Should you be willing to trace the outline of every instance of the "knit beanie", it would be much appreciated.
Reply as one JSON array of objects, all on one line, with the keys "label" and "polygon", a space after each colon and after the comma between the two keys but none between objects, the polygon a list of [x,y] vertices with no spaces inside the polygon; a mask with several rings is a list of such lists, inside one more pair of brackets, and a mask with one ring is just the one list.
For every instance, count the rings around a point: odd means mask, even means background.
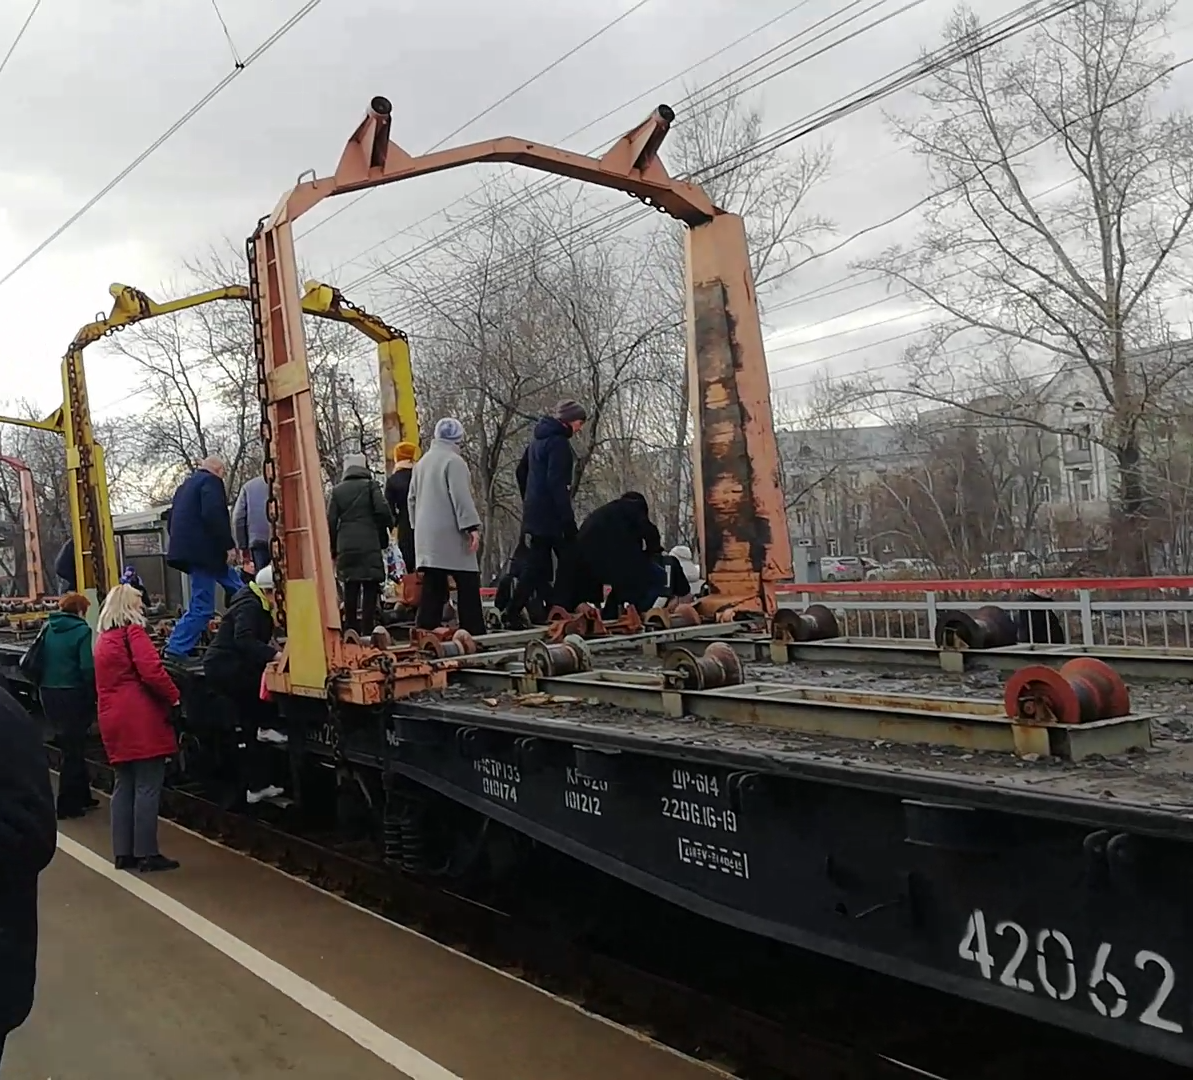
[{"label": "knit beanie", "polygon": [[343,459],[343,475],[347,474],[348,470],[355,468],[368,469],[366,455],[359,453],[351,453],[345,455]]},{"label": "knit beanie", "polygon": [[453,417],[446,417],[441,419],[436,423],[434,431],[434,438],[453,443],[461,443],[464,438],[464,428],[461,422]]},{"label": "knit beanie", "polygon": [[393,455],[395,462],[410,461],[414,460],[417,452],[417,446],[413,443],[407,441],[403,441],[398,443],[394,450]]},{"label": "knit beanie", "polygon": [[554,409],[554,416],[563,423],[569,423],[573,421],[586,421],[588,417],[585,408],[574,399],[565,399],[558,402]]}]

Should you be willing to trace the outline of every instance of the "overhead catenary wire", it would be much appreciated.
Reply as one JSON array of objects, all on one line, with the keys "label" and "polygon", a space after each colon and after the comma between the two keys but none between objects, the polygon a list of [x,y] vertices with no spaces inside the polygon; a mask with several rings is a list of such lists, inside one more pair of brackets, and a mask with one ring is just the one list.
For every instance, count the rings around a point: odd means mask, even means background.
[{"label": "overhead catenary wire", "polygon": [[[928,202],[952,191],[959,191],[987,171],[1000,167],[1003,163],[995,161],[978,170],[975,174],[920,200],[896,214],[880,222],[857,231],[849,237],[835,245],[804,260],[792,267],[773,275],[768,281],[772,281],[805,266],[810,262],[839,250],[867,234],[894,223]],[[1193,57],[1188,57],[1168,65],[1146,83],[1124,94],[1104,107],[1114,107],[1149,89],[1167,78],[1176,71],[1193,62]],[[1045,145],[1055,137],[1055,133],[1049,133],[1011,155],[1008,161],[1025,156]],[[637,220],[650,216],[654,212],[648,209],[644,211],[640,210],[629,220],[620,225],[612,226],[606,235],[616,232]],[[606,214],[582,223],[563,238],[578,232],[588,226],[612,215]],[[1093,113],[1074,117],[1066,123],[1066,128],[1090,118]],[[807,119],[785,125],[777,131],[789,130],[795,125],[807,125]],[[1046,190],[1043,194],[1069,183],[1075,182],[1073,178]],[[835,110],[838,103],[845,99],[839,99],[824,108],[828,110]],[[715,164],[699,171],[704,172],[711,168],[719,167]],[[1057,6],[1064,8],[1074,6],[1069,3]],[[866,91],[871,83],[861,89]],[[699,172],[692,177],[698,178]]]},{"label": "overhead catenary wire", "polygon": [[[825,24],[856,7],[865,0],[851,0],[766,51],[682,98],[673,106],[678,109],[691,107],[693,115],[700,116],[740,93],[737,80],[725,80],[730,76],[743,71],[780,48],[798,42],[778,58],[783,59],[816,43],[829,34],[884,5],[891,0],[873,0],[868,7],[822,30]],[[531,197],[562,187],[568,181],[558,177],[543,177],[529,185],[525,193],[516,193],[494,207],[481,210],[390,263],[368,272],[345,287],[352,290],[397,266],[406,265],[493,214],[511,208]],[[909,0],[902,9],[879,18],[822,47],[809,56],[803,56],[772,72],[750,86],[755,89],[866,33],[897,15],[922,4],[926,0]],[[636,220],[649,216],[654,211],[635,208],[638,212]],[[771,65],[772,61],[740,78],[746,78]],[[592,154],[602,149],[599,144],[586,152]]]},{"label": "overhead catenary wire", "polygon": [[[690,65],[629,98],[562,137],[558,142],[564,142],[579,135],[630,106],[666,87],[748,40],[807,5],[812,0],[799,0],[784,11]],[[484,182],[462,195],[411,224],[400,229],[332,267],[331,274],[359,260],[365,255],[399,236],[410,234],[413,229],[446,213],[453,207],[472,200],[486,189],[515,171],[513,167],[507,167],[496,177]],[[298,240],[314,229],[297,235]],[[348,205],[354,205],[359,198]]]},{"label": "overhead catenary wire", "polygon": [[[739,150],[682,178],[689,180],[714,179],[806,134],[819,129],[906,87],[915,81],[1004,40],[1012,34],[1041,23],[1074,6],[1079,0],[1055,0],[1045,5],[1041,0],[1031,0],[970,37],[961,48],[950,42],[924,57],[908,63],[815,111],[772,132],[746,155]],[[656,210],[629,205],[635,211],[617,227],[602,233],[603,237],[653,215]],[[556,239],[561,242],[572,238],[584,229],[608,219],[621,208],[580,223]],[[514,281],[523,268],[526,256],[508,259],[508,281]],[[407,258],[386,266],[386,270],[408,263]],[[386,315],[390,320],[400,308]]]},{"label": "overhead catenary wire", "polygon": [[[423,152],[430,153],[441,147],[448,141],[485,117],[562,64],[653,0],[639,0],[633,6],[607,22],[594,32],[485,108],[461,124]],[[367,189],[296,237],[300,239],[311,234],[368,197],[374,189]]]},{"label": "overhead catenary wire", "polygon": [[307,0],[300,9],[277,28],[237,66],[220,80],[114,177],[31,251],[0,277],[0,286],[5,284],[75,224],[199,113],[251,65],[281,40],[320,4],[322,0]]},{"label": "overhead catenary wire", "polygon": [[211,5],[219,22],[233,58],[234,66],[238,68],[244,68],[244,62],[240,56],[223,15],[219,8],[217,0],[211,0]]},{"label": "overhead catenary wire", "polygon": [[0,61],[0,75],[2,75],[11,58],[21,41],[42,4],[42,0],[34,0],[32,7],[18,31],[4,56]]}]

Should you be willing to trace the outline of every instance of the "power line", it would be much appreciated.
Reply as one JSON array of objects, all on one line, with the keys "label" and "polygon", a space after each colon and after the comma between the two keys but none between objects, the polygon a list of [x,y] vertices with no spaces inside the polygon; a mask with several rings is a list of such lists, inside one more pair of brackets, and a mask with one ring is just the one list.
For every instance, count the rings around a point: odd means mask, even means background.
[{"label": "power line", "polygon": [[305,4],[246,57],[241,65],[236,67],[225,76],[128,165],[46,238],[0,278],[0,285],[5,284],[85,215],[213,100],[249,66],[266,53],[320,4],[322,0],[306,0]]},{"label": "power line", "polygon": [[[453,130],[423,153],[431,153],[456,135],[465,130],[550,72],[633,14],[648,4],[652,0],[639,0],[636,4],[611,20],[543,68]],[[366,190],[295,238],[300,239],[309,235],[366,198],[376,189]]]},{"label": "power line", "polygon": [[[754,65],[777,50],[794,42],[800,42],[775,59],[784,59],[885,4],[891,0],[876,0],[859,12],[809,38],[811,33],[864,1],[852,0],[846,4],[802,29],[764,52],[689,94],[676,103],[676,108],[692,107],[694,116],[703,115],[738,93],[736,85],[749,76],[745,75],[735,80],[730,77]],[[509,208],[531,196],[545,193],[563,186],[567,179],[555,177],[543,177],[528,186],[527,190],[504,200],[495,207],[480,211],[402,256],[363,275],[344,288],[353,289],[399,266],[407,265],[495,212]],[[891,16],[885,16],[868,25],[854,30],[812,54],[794,61],[752,84],[754,89],[865,33]],[[649,217],[653,210],[639,210],[633,221]],[[903,10],[920,5],[925,0],[911,0]],[[777,62],[773,60],[748,74],[753,75]],[[602,147],[597,146],[587,152],[593,154]]]},{"label": "power line", "polygon": [[[1055,0],[1039,12],[1042,0],[1031,0],[969,37],[963,46],[947,43],[926,56],[908,63],[815,111],[772,132],[753,147],[732,153],[682,178],[688,180],[714,180],[813,131],[844,118],[861,108],[903,89],[922,78],[998,43],[1030,26],[1039,24],[1075,6],[1082,0]],[[651,208],[635,208],[634,213],[621,224],[604,230],[602,235],[609,235],[655,213]],[[574,236],[585,228],[613,216],[607,212],[574,227],[557,240],[561,242]],[[509,260],[508,281],[514,281],[528,257],[516,256]],[[407,264],[419,255],[435,248],[437,244],[428,244],[405,259],[397,260],[381,271]],[[859,28],[826,48],[832,48],[849,40],[887,19],[889,15],[865,27]],[[354,284],[359,284],[373,275],[367,275]]]},{"label": "power line", "polygon": [[[836,251],[868,233],[891,224],[922,206],[927,202],[937,198],[951,191],[958,191],[991,169],[999,167],[1002,162],[994,162],[989,165],[978,169],[974,176],[963,179],[915,203],[884,221],[860,230],[845,240],[822,252],[816,254],[794,266],[772,276],[768,281],[772,281],[806,265],[810,262]],[[1193,56],[1170,64],[1145,84],[1129,91],[1114,101],[1107,103],[1103,108],[1114,107],[1145,91],[1167,78],[1174,72],[1193,62]],[[846,95],[820,110],[821,114],[826,114],[838,119],[854,110],[839,108],[841,102],[845,102],[880,82],[891,82],[891,76],[883,80],[876,80],[850,95]],[[641,210],[620,225],[612,226],[602,231],[602,236],[611,234],[651,215],[653,210]],[[799,126],[822,126],[805,118],[784,126],[761,140],[763,144],[775,141],[775,136]],[[1054,132],[1039,139],[1018,151],[1008,159],[1020,158],[1043,146],[1056,136]],[[1063,2],[1054,6],[1054,10],[1041,13],[1033,19],[1029,19],[1025,25],[1037,24],[1075,5]],[[560,239],[566,239],[590,225],[613,216],[607,213],[576,226]],[[1072,119],[1065,125],[1065,129],[1092,117],[1093,112]],[[714,163],[684,179],[698,178],[702,173],[719,167],[721,163]],[[509,261],[514,273],[526,257],[515,257]],[[1006,16],[1007,19],[1034,5],[1028,4]],[[1046,190],[1043,194],[1075,181],[1071,179]],[[923,69],[927,61],[918,61],[914,68]],[[999,28],[1000,40],[1005,40],[1005,30]],[[967,55],[971,55],[974,47],[972,38]],[[958,56],[944,57],[949,62],[955,62]],[[874,100],[873,94],[864,94],[865,99]],[[743,160],[733,167],[740,167],[749,161]],[[744,152],[738,152],[738,155],[731,155],[723,160],[727,161]],[[945,46],[940,51],[946,51],[951,47]],[[761,155],[755,154],[749,160]],[[941,66],[949,66],[943,61]],[[896,74],[905,69],[897,69]],[[903,65],[906,69],[912,65]],[[784,135],[784,141],[790,141]],[[620,211],[613,211],[614,215]]]},{"label": "power line", "polygon": [[0,63],[0,74],[2,74],[41,5],[42,0],[34,0],[31,10],[18,31],[12,43]]},{"label": "power line", "polygon": [[[789,8],[713,52],[623,102],[557,140],[558,144],[566,142],[659,90],[669,85],[804,7],[811,0],[799,0]],[[471,200],[486,189],[515,171],[513,167],[505,167],[498,176],[478,185],[469,192],[366,248],[331,268],[329,276],[396,237],[410,234],[411,230],[445,213],[453,207]],[[345,291],[354,288],[360,281],[345,286]],[[424,243],[431,242],[425,238],[418,238]],[[309,234],[303,232],[296,239]]]},{"label": "power line", "polygon": [[216,15],[231,52],[235,67],[239,68],[243,68],[244,64],[240,56],[230,33],[230,31],[218,5],[217,0],[211,0],[211,5]]}]

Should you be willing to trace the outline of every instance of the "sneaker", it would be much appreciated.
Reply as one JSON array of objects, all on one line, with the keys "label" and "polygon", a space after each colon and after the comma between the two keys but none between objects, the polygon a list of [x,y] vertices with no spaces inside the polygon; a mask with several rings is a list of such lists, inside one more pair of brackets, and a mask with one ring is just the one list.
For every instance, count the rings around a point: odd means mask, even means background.
[{"label": "sneaker", "polygon": [[136,868],[139,860],[132,856],[116,856],[114,859],[114,865],[116,870],[131,870]]},{"label": "sneaker", "polygon": [[175,870],[180,867],[180,863],[176,860],[168,858],[160,854],[157,854],[140,859],[138,868],[143,873]]},{"label": "sneaker", "polygon": [[246,791],[246,802],[250,805],[254,805],[262,801],[278,797],[284,793],[284,788],[274,785],[269,785],[257,791]]},{"label": "sneaker", "polygon": [[284,733],[274,729],[262,728],[257,729],[257,740],[264,743],[271,743],[279,745],[286,745],[288,742],[288,736]]}]

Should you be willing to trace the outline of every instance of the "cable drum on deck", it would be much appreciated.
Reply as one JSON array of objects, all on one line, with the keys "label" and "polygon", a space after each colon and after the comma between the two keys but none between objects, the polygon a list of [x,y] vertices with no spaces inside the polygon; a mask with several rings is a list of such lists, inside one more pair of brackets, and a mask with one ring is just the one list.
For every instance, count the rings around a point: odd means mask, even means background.
[{"label": "cable drum on deck", "polygon": [[527,643],[524,653],[524,664],[527,672],[542,677],[556,677],[592,670],[591,652],[584,638],[576,634],[569,634],[559,644],[537,640]]},{"label": "cable drum on deck", "polygon": [[941,648],[988,649],[999,648],[1016,644],[1018,639],[1018,631],[1014,620],[1010,614],[1003,609],[994,605],[985,605],[971,614],[965,611],[943,611],[938,614],[935,632],[935,644]]},{"label": "cable drum on deck", "polygon": [[744,670],[740,659],[732,646],[724,642],[713,642],[706,647],[703,654],[697,654],[694,649],[683,646],[671,646],[663,656],[664,667],[681,675],[686,690],[708,690],[726,686],[739,685],[744,681]]},{"label": "cable drum on deck", "polygon": [[785,642],[807,642],[830,639],[840,636],[840,629],[835,613],[824,604],[812,604],[801,613],[787,608],[780,608],[774,615],[772,625],[772,636],[777,640]]},{"label": "cable drum on deck", "polygon": [[1129,693],[1121,677],[1107,664],[1093,657],[1079,657],[1066,662],[1059,670],[1041,665],[1024,667],[1012,675],[1005,688],[1004,705],[1008,717],[1028,722],[1077,724],[1126,716],[1130,713]]}]

